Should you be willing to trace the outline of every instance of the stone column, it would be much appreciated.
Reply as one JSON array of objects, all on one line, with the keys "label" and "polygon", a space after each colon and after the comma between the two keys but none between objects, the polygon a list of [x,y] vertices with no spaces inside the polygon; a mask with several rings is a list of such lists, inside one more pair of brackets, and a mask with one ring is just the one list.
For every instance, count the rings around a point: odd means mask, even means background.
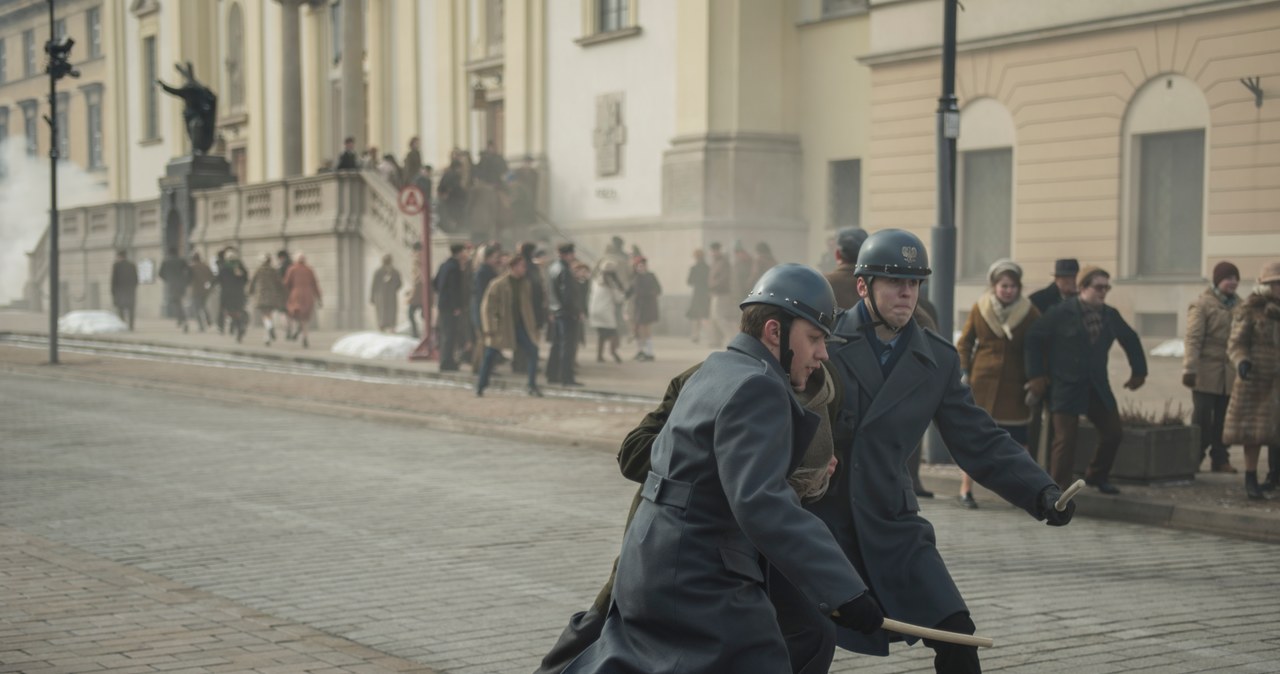
[{"label": "stone column", "polygon": [[362,151],[366,145],[365,131],[366,119],[364,80],[364,26],[363,3],[359,0],[342,0],[341,8],[342,30],[341,97],[342,95],[340,137],[354,137],[357,152]]},{"label": "stone column", "polygon": [[282,52],[282,127],[284,176],[288,178],[303,175],[302,72],[301,70],[299,10],[302,0],[279,0],[282,10],[281,48]]}]

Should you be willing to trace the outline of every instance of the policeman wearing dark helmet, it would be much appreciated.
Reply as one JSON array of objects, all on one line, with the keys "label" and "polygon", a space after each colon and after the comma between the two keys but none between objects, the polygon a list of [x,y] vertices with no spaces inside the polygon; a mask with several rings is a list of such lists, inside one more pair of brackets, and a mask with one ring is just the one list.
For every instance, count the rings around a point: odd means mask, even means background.
[{"label": "policeman wearing dark helmet", "polygon": [[791,671],[788,649],[766,590],[764,564],[777,569],[795,585],[797,602],[814,615],[870,632],[884,619],[855,570],[822,521],[804,509],[786,480],[817,428],[817,415],[802,408],[793,394],[827,358],[826,345],[837,309],[831,287],[815,269],[788,263],[767,270],[742,303],[741,331],[724,351],[712,354],[686,382],[650,452],[651,470],[643,488],[641,500],[625,536],[611,606],[600,637],[565,669],[565,673],[723,672],[773,674]]},{"label": "policeman wearing dark helmet", "polygon": [[[971,634],[977,629],[935,545],[932,525],[921,516],[906,463],[931,421],[935,422],[958,464],[978,482],[1035,517],[1057,527],[1069,523],[1075,510],[1072,502],[1061,513],[1053,508],[1061,493],[1052,479],[973,400],[969,388],[960,382],[959,357],[953,345],[932,331],[920,328],[912,318],[922,280],[931,273],[925,246],[913,233],[890,228],[872,233],[861,246],[855,270],[860,302],[841,316],[833,332],[843,342],[832,346],[831,364],[845,379],[844,404],[832,432],[838,464],[826,495],[809,508],[826,522],[886,616],[912,624]],[[789,643],[821,648],[824,637],[836,640],[842,648],[868,654],[887,655],[890,633],[880,630],[867,634],[836,628],[812,610],[805,625],[792,625],[792,635],[809,632],[812,639],[790,638]],[[925,640],[934,651],[937,672],[980,672],[976,648]]]}]

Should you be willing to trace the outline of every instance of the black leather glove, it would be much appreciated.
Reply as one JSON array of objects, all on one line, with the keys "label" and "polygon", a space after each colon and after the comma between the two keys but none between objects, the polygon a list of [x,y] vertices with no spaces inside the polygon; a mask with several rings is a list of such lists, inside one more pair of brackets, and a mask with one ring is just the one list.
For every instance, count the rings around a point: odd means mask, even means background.
[{"label": "black leather glove", "polygon": [[880,628],[884,620],[884,614],[878,603],[867,591],[838,608],[837,613],[831,614],[831,619],[839,625],[866,634],[870,634]]},{"label": "black leather glove", "polygon": [[1062,490],[1055,485],[1050,485],[1041,492],[1038,501],[1040,516],[1045,519],[1046,524],[1053,526],[1066,526],[1073,517],[1076,506],[1074,500],[1067,503],[1064,511],[1059,511],[1055,508],[1055,504],[1062,496]]},{"label": "black leather glove", "polygon": [[1248,380],[1248,376],[1252,368],[1252,363],[1248,360],[1243,360],[1238,365],[1238,377],[1243,380]]},{"label": "black leather glove", "polygon": [[1197,381],[1197,375],[1193,372],[1189,372],[1182,375],[1182,383],[1186,388],[1195,388]]}]

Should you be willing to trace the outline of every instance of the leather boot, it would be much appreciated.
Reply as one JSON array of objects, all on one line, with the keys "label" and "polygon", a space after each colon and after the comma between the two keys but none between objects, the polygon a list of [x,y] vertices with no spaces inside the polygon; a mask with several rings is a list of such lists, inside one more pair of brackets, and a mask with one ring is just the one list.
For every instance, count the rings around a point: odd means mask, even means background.
[{"label": "leather boot", "polygon": [[1264,500],[1266,497],[1261,490],[1258,483],[1256,471],[1246,471],[1245,476],[1245,486],[1247,498],[1251,500]]},{"label": "leather boot", "polygon": [[1263,491],[1273,491],[1280,487],[1280,445],[1268,445],[1268,457],[1269,469],[1266,480],[1259,488]]}]

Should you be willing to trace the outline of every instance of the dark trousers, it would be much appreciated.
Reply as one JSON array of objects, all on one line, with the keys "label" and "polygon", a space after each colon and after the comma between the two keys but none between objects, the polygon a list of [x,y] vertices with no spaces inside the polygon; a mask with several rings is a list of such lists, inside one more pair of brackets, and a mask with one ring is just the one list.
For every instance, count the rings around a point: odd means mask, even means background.
[{"label": "dark trousers", "polygon": [[135,308],[133,305],[116,305],[117,312],[120,318],[124,322],[126,322],[130,331],[134,330]]},{"label": "dark trousers", "polygon": [[575,382],[575,377],[573,372],[577,349],[579,332],[577,318],[556,316],[554,322],[554,330],[551,348],[547,366],[547,378],[549,382],[566,384]]},{"label": "dark trousers", "polygon": [[207,325],[212,322],[206,305],[206,301],[207,297],[198,297],[192,295],[190,301],[189,314],[196,319],[199,330],[204,331]]},{"label": "dark trousers", "polygon": [[419,304],[409,304],[407,316],[410,325],[412,338],[420,338],[420,334],[416,319],[416,315],[422,315],[422,306]]},{"label": "dark trousers", "polygon": [[[537,361],[538,355],[537,347],[533,342],[521,323],[517,322],[515,328],[517,344],[520,348],[525,348],[530,355],[528,362],[528,388],[536,388]],[[487,388],[494,364],[500,351],[492,347],[486,347],[477,380],[477,391],[481,393]]]},{"label": "dark trousers", "polygon": [[166,290],[165,313],[166,317],[176,319],[179,325],[186,325],[186,315],[183,306],[183,293],[177,293]]},{"label": "dark trousers", "polygon": [[458,324],[462,317],[454,314],[449,310],[440,311],[437,324],[437,342],[439,346],[439,354],[440,370],[454,370],[458,369],[456,354],[458,338]]},{"label": "dark trousers", "polygon": [[1230,396],[1197,391],[1193,391],[1193,423],[1200,427],[1200,457],[1202,461],[1207,449],[1213,468],[1229,464],[1227,447],[1222,440],[1224,422]]},{"label": "dark trousers", "polygon": [[[1086,416],[1098,432],[1098,445],[1084,477],[1089,481],[1107,481],[1122,437],[1122,428],[1118,411],[1104,403],[1091,391]],[[1075,456],[1079,423],[1079,414],[1053,412],[1052,418],[1054,438],[1050,462],[1050,473],[1056,483],[1064,489],[1070,484],[1074,476]]]}]

